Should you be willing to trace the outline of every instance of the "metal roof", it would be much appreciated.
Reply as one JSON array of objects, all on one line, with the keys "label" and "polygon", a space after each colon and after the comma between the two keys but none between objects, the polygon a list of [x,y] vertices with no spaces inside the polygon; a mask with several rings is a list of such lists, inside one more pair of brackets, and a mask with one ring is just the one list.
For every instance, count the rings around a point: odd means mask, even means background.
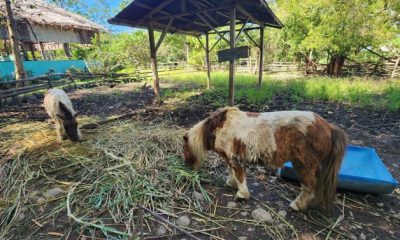
[{"label": "metal roof", "polygon": [[219,27],[225,26],[229,24],[229,10],[235,6],[237,10],[236,19],[238,24],[245,22],[278,28],[282,28],[283,26],[279,19],[275,15],[264,0],[136,0],[131,3],[114,17],[107,21],[111,24],[122,25],[147,29],[151,23],[155,30],[163,31],[168,26],[167,32],[172,33],[178,33],[194,35],[199,35]]}]

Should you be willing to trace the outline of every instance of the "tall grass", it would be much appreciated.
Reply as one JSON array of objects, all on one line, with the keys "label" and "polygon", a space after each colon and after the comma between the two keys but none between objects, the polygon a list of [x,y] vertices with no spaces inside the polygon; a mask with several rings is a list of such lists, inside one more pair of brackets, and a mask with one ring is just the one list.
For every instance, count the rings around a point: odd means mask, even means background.
[{"label": "tall grass", "polygon": [[[317,100],[330,101],[379,109],[387,109],[393,111],[400,110],[400,80],[378,80],[370,78],[355,77],[349,78],[307,77],[302,77],[294,79],[282,80],[276,77],[267,76],[264,80],[261,88],[257,88],[257,76],[249,74],[237,74],[235,85],[235,100],[242,101],[251,104],[264,104],[271,100],[276,95],[281,95],[293,101],[300,102],[304,100]],[[212,74],[212,89],[204,91],[204,98],[212,99],[214,104],[219,105],[225,105],[228,95],[227,87],[228,85],[228,73],[224,72],[217,72]],[[189,73],[191,74],[172,75],[168,78],[167,82],[179,82],[194,83],[205,86],[206,80],[206,73]],[[187,91],[199,90],[186,88],[180,92],[188,95]]]}]

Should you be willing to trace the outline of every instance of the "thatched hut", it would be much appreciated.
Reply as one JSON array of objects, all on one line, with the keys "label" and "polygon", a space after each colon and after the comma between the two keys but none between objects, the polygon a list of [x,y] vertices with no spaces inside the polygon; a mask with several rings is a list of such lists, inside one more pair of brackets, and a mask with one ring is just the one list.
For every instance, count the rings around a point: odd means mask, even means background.
[{"label": "thatched hut", "polygon": [[[77,14],[72,13],[52,4],[46,3],[41,0],[20,0],[12,4],[12,8],[16,24],[17,38],[21,43],[23,52],[29,49],[33,51],[37,49],[43,52],[46,47],[42,45],[49,43],[53,46],[63,46],[68,56],[68,43],[90,44],[90,40],[96,33],[106,30],[101,26],[92,22]],[[7,29],[5,25],[5,9],[4,2],[0,0],[0,39],[7,40],[8,36]]]}]

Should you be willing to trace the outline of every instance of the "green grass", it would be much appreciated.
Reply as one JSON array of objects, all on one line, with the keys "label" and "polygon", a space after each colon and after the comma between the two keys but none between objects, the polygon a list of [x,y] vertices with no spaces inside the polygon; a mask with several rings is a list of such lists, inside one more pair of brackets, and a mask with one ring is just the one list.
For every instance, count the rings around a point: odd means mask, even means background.
[{"label": "green grass", "polygon": [[[395,111],[400,109],[400,80],[393,80],[365,78],[360,77],[344,78],[314,77],[307,78],[303,77],[287,80],[283,80],[269,76],[265,77],[261,89],[257,88],[257,76],[248,74],[237,74],[235,84],[235,100],[241,102],[259,105],[267,103],[273,99],[273,96],[281,95],[287,99],[299,103],[305,100],[319,100],[337,102],[347,104],[354,106],[371,107],[375,109],[387,109],[391,111]],[[224,72],[217,72],[212,74],[212,89],[204,91],[202,98],[206,101],[217,106],[221,106],[225,105],[228,95],[228,73]],[[187,74],[173,75],[168,78],[167,82],[180,83],[194,83],[198,85],[206,86],[206,73],[192,73]],[[199,91],[199,89],[193,88],[182,88],[178,93],[174,93],[174,97],[180,94],[185,95],[191,95],[187,92]]]}]

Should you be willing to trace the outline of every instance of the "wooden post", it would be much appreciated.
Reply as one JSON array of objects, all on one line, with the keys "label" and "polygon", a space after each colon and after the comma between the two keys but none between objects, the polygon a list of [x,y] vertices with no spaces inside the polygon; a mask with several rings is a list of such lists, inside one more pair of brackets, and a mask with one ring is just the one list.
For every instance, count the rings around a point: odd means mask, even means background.
[{"label": "wooden post", "polygon": [[65,55],[68,59],[71,59],[71,54],[69,46],[69,43],[63,43],[63,48]]},{"label": "wooden post", "polygon": [[259,66],[259,76],[258,87],[261,88],[262,81],[263,75],[263,66],[264,60],[263,62],[264,52],[264,26],[260,25],[260,36],[259,49],[260,53]]},{"label": "wooden post", "polygon": [[[234,90],[235,70],[235,65],[234,67],[235,61],[233,60],[229,62],[229,94],[228,105],[233,107],[234,103]],[[235,35],[236,15],[236,9],[235,7],[230,9],[230,49],[231,49],[235,48]]]},{"label": "wooden post", "polygon": [[400,57],[398,57],[395,63],[391,76],[392,79],[395,77],[397,68],[398,66],[400,61]]},{"label": "wooden post", "polygon": [[148,28],[149,39],[150,49],[150,54],[151,66],[153,74],[154,87],[155,97],[154,103],[156,104],[160,104],[161,102],[161,100],[159,90],[159,80],[157,62],[156,49],[155,45],[154,32],[153,26],[151,23]]},{"label": "wooden post", "polygon": [[207,89],[210,89],[211,85],[211,80],[210,73],[211,69],[210,62],[210,55],[209,38],[209,34],[207,31],[205,35],[206,37],[206,50],[205,48],[206,56],[207,73]]},{"label": "wooden post", "polygon": [[9,47],[8,48],[7,40],[4,39],[3,42],[5,50],[7,55],[10,55],[11,53],[11,51]]},{"label": "wooden post", "polygon": [[45,53],[44,49],[43,44],[42,42],[39,42],[39,48],[41,53],[42,59],[42,60],[46,60],[47,59]]},{"label": "wooden post", "polygon": [[33,48],[33,43],[30,43],[29,46],[30,50],[33,60],[37,61],[35,60],[37,60],[35,55],[34,46]]},{"label": "wooden post", "polygon": [[20,46],[24,57],[24,60],[28,61],[30,60],[27,52],[26,45],[22,42],[20,42]]},{"label": "wooden post", "polygon": [[[17,40],[16,37],[16,31],[15,29],[16,25],[15,21],[11,7],[11,3],[10,0],[4,0],[6,10],[7,22],[8,31],[13,57],[14,55],[14,64],[16,76],[17,81],[19,79],[26,78],[26,74],[24,68],[21,58]],[[22,86],[26,85],[23,81]]]}]

